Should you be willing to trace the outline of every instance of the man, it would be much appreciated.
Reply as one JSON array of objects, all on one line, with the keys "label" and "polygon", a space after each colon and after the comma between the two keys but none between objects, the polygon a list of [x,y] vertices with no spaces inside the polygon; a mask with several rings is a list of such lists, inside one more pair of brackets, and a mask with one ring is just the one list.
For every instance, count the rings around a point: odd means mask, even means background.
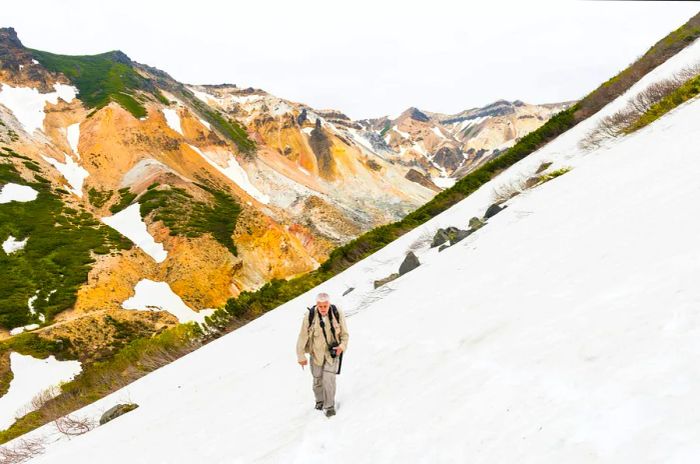
[{"label": "man", "polygon": [[316,305],[310,309],[304,316],[296,347],[298,360],[303,369],[308,363],[305,353],[310,353],[310,368],[313,378],[313,390],[316,400],[315,409],[324,410],[327,417],[335,416],[335,404],[336,374],[339,368],[340,356],[346,349],[349,337],[344,314],[336,307],[330,303],[329,295],[321,292],[317,297]]}]

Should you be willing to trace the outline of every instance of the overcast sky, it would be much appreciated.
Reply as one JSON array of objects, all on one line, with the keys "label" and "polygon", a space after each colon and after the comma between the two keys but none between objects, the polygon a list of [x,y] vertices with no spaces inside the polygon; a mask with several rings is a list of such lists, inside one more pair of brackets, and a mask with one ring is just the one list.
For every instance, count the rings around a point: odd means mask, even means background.
[{"label": "overcast sky", "polygon": [[356,119],[396,113],[410,106],[436,112],[453,113],[502,98],[540,103],[578,99],[644,53],[655,42],[700,10],[700,2],[477,2],[432,0],[389,2],[357,0],[273,0],[223,1],[203,0],[171,1],[122,0],[111,2],[76,0],[23,0],[4,3],[0,19],[2,25],[13,26],[26,46],[64,54],[90,54],[119,48],[136,61],[155,66],[188,83],[230,83],[261,88],[275,95],[321,108],[336,108]]}]

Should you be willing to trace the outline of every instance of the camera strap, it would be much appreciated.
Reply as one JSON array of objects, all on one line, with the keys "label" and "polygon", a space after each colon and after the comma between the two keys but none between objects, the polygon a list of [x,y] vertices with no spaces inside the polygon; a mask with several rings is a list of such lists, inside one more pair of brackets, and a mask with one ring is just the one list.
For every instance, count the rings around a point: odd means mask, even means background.
[{"label": "camera strap", "polygon": [[[322,316],[319,311],[319,321],[324,337],[327,346],[330,350],[331,346],[328,341],[327,335],[325,329],[325,323]],[[332,323],[332,315],[335,311],[335,308],[332,308],[329,312],[330,329],[334,338],[334,342],[338,345],[338,341],[334,327]],[[342,367],[343,354],[342,351],[338,357],[338,368],[335,374],[339,375]]]},{"label": "camera strap", "polygon": [[[318,317],[319,315],[319,321],[324,337],[327,346],[330,348],[331,346],[328,340],[327,334],[325,328],[325,323],[322,316],[319,311]],[[329,311],[329,316],[330,326],[331,334],[332,332],[334,342],[337,343],[337,338],[334,326],[333,327],[332,320],[331,311]]]}]

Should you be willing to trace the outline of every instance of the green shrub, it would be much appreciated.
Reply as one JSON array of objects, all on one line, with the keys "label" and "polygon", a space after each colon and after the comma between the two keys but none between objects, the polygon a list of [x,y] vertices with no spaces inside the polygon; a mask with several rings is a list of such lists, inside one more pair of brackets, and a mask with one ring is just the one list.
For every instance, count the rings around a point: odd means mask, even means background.
[{"label": "green shrub", "polygon": [[121,211],[130,205],[137,196],[137,194],[131,192],[129,186],[118,190],[120,197],[118,201],[115,204],[111,205],[109,209],[112,214],[115,214]]},{"label": "green shrub", "polygon": [[182,93],[182,97],[200,113],[209,122],[221,132],[225,136],[235,143],[241,153],[248,154],[252,153],[256,147],[255,142],[250,139],[244,127],[239,123],[232,119],[223,117],[219,112],[213,110],[203,102],[195,97],[191,92]]},{"label": "green shrub", "polygon": [[670,111],[700,94],[700,75],[689,80],[651,107],[624,131],[629,134],[653,122]]},{"label": "green shrub", "polygon": [[177,235],[187,237],[198,237],[208,232],[220,243],[230,250],[232,254],[237,255],[237,250],[232,238],[236,223],[241,210],[237,202],[228,194],[202,184],[196,184],[212,196],[212,204],[197,201],[183,189],[173,187],[160,190],[151,185],[139,198],[141,214],[144,218],[153,212],[152,220],[161,222],[169,228],[171,235]]},{"label": "green shrub", "polygon": [[564,167],[545,174],[541,176],[540,181],[541,182],[547,182],[568,172],[571,171],[571,167]]},{"label": "green shrub", "polygon": [[67,339],[61,339],[51,340],[44,338],[37,334],[29,332],[25,332],[14,336],[1,342],[0,343],[0,352],[14,351],[24,355],[29,355],[36,358],[44,359],[53,354],[58,359],[70,359],[69,351],[70,343]]},{"label": "green shrub", "polygon": [[101,191],[91,187],[88,191],[88,196],[90,204],[98,208],[102,207],[104,204],[110,200],[114,192],[110,190]]}]

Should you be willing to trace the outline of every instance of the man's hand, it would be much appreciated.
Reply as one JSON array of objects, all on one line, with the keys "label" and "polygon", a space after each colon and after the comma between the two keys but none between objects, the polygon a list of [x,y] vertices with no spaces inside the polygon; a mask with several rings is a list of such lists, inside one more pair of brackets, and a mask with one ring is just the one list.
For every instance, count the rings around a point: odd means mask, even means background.
[{"label": "man's hand", "polygon": [[305,365],[306,366],[308,363],[309,362],[305,359],[301,360],[298,360],[298,362],[301,366],[303,370]]},{"label": "man's hand", "polygon": [[340,346],[338,346],[334,348],[336,353],[336,355],[340,355],[343,351],[343,348]]}]

